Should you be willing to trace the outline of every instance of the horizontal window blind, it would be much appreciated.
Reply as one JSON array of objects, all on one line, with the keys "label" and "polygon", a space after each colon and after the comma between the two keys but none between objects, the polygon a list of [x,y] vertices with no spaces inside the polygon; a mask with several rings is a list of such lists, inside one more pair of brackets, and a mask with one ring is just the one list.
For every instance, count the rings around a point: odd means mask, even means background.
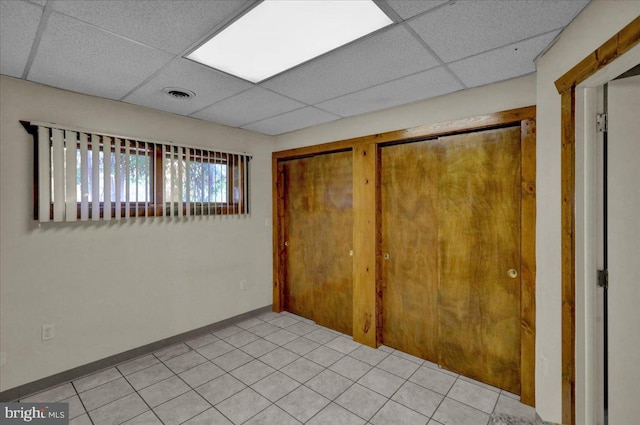
[{"label": "horizontal window blind", "polygon": [[41,222],[117,220],[136,217],[242,216],[249,215],[249,165],[251,156],[245,153],[233,153],[130,138],[63,127],[54,124],[30,123],[35,135],[36,164],[35,173],[35,218]]}]

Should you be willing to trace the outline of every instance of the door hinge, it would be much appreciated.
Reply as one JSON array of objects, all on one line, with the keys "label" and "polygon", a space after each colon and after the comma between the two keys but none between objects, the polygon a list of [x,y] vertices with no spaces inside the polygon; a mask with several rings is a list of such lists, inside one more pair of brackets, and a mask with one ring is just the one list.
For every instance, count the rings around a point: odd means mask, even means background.
[{"label": "door hinge", "polygon": [[597,273],[597,281],[598,287],[604,288],[608,288],[608,269],[603,269],[605,270],[598,270]]},{"label": "door hinge", "polygon": [[602,114],[597,114],[596,119],[596,131],[599,132],[607,132],[608,130],[607,121],[607,114],[605,113],[600,113]]}]

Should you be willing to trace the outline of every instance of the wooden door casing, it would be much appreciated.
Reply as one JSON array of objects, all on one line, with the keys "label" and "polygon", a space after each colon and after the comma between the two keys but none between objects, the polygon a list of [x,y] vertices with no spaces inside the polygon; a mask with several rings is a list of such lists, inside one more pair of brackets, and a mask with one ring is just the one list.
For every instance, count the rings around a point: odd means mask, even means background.
[{"label": "wooden door casing", "polygon": [[319,324],[347,334],[352,334],[352,291],[353,269],[351,256],[353,215],[352,153],[348,151],[291,160],[283,163],[285,240],[286,244],[286,261],[284,295],[284,309],[315,321]]},{"label": "wooden door casing", "polygon": [[[521,191],[520,126],[439,138],[441,155],[438,194],[438,252],[440,276],[438,294],[439,319],[438,324],[439,364],[446,368],[516,394],[520,394],[520,222]],[[516,276],[509,276],[510,270],[516,271]]]}]

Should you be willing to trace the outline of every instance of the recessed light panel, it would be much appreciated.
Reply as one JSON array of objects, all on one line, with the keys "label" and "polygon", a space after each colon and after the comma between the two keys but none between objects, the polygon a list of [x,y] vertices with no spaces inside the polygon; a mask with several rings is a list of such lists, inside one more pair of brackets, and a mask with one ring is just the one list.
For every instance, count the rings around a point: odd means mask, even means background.
[{"label": "recessed light panel", "polygon": [[255,83],[263,80],[393,23],[371,0],[265,0],[190,54],[188,58]]}]

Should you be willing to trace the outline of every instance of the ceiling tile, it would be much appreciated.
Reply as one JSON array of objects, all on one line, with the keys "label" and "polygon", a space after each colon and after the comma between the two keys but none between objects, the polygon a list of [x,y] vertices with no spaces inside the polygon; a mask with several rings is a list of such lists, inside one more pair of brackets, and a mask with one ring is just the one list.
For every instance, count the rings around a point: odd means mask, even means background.
[{"label": "ceiling tile", "polygon": [[43,9],[35,4],[15,1],[0,1],[0,73],[6,75],[17,77],[21,77],[26,65],[39,23]]},{"label": "ceiling tile", "polygon": [[119,99],[171,59],[169,54],[124,39],[69,17],[53,12],[51,14],[28,77],[29,80],[83,93],[114,99]]},{"label": "ceiling tile", "polygon": [[318,109],[313,107],[306,107],[242,127],[249,130],[271,135],[275,135],[300,129],[340,119],[340,117]]},{"label": "ceiling tile", "polygon": [[59,0],[54,3],[53,8],[68,15],[145,44],[176,54],[182,52],[235,12],[245,2],[241,0],[212,1],[207,0],[171,1],[144,0],[128,1],[96,0]]},{"label": "ceiling tile", "polygon": [[[187,115],[213,104],[221,100],[239,93],[252,87],[254,85],[245,81],[228,75],[186,59],[179,58],[174,61],[159,74],[146,84],[135,91],[123,100],[127,102],[180,114]],[[163,93],[162,89],[167,87],[186,89],[194,92],[196,96],[187,100],[175,99]]]},{"label": "ceiling tile", "polygon": [[487,0],[485,1],[460,1],[447,5],[413,20],[409,24],[435,52],[447,63],[485,51],[564,27],[586,6],[589,0],[547,0],[505,1]]},{"label": "ceiling tile", "polygon": [[439,64],[408,31],[399,25],[354,43],[276,77],[261,84],[263,86],[290,97],[309,104],[313,104],[417,72],[435,67]]},{"label": "ceiling tile", "polygon": [[447,2],[449,0],[386,0],[387,3],[405,20],[434,8],[437,6]]},{"label": "ceiling tile", "polygon": [[192,115],[195,117],[227,125],[238,127],[271,117],[305,106],[305,105],[259,87],[254,88],[219,102],[203,110]]},{"label": "ceiling tile", "polygon": [[535,72],[534,60],[553,40],[560,31],[554,31],[549,33],[520,42],[509,45],[456,62],[449,65],[450,69],[469,87],[473,87],[513,78]]},{"label": "ceiling tile", "polygon": [[441,95],[463,89],[462,85],[454,78],[444,68],[440,67],[367,89],[315,105],[324,110],[343,116],[351,116],[400,105]]}]

